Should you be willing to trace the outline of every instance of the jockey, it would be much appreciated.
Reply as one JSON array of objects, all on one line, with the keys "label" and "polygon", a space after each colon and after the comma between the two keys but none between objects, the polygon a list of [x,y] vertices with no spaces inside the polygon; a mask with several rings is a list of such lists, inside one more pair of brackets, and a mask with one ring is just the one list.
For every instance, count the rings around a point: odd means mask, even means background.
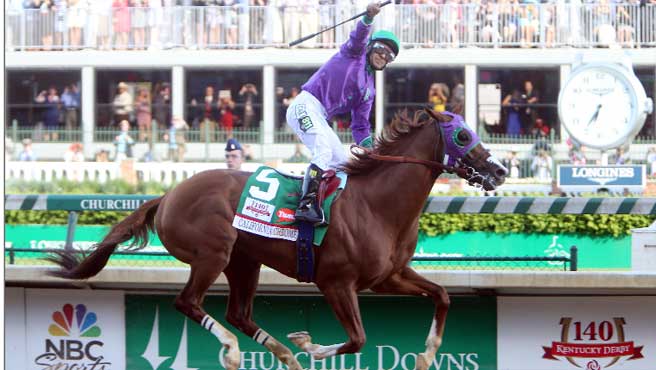
[{"label": "jockey", "polygon": [[312,157],[303,182],[303,194],[295,216],[297,220],[309,222],[316,225],[326,224],[323,210],[318,200],[320,184],[324,171],[334,168],[347,160],[347,156],[338,137],[328,124],[328,119],[338,114],[351,113],[351,129],[354,142],[366,147],[372,147],[371,127],[369,117],[375,94],[374,71],[383,69],[394,60],[400,49],[400,41],[391,31],[379,30],[369,37],[374,16],[380,12],[380,4],[372,3],[367,6],[366,15],[358,22],[356,27],[351,33],[348,41],[341,46],[340,50],[319,69],[302,87],[302,91],[293,101],[287,109],[286,120],[302,142],[311,150]]}]

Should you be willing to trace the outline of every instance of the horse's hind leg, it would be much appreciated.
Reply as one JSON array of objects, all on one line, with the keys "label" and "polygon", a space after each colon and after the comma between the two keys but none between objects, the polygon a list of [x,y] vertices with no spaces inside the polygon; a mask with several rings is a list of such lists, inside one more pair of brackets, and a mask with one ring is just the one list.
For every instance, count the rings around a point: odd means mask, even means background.
[{"label": "horse's hind leg", "polygon": [[228,266],[224,271],[228,280],[230,287],[230,293],[226,315],[227,321],[242,332],[252,338],[257,342],[265,347],[271,352],[291,370],[302,370],[301,366],[288,348],[258,326],[252,319],[253,300],[256,292],[261,264],[253,261],[246,256],[242,255],[235,251]]},{"label": "horse's hind leg", "polygon": [[191,273],[188,281],[186,285],[175,301],[175,307],[181,312],[198,323],[204,328],[216,336],[226,349],[226,353],[224,357],[225,364],[225,368],[229,370],[235,370],[239,368],[240,362],[240,353],[236,336],[229,331],[203,310],[202,305],[206,292],[218,277],[227,264],[227,258],[213,255],[208,256],[204,255],[196,258],[191,264]]},{"label": "horse's hind leg", "polygon": [[334,286],[325,289],[321,289],[327,302],[330,304],[336,316],[345,330],[349,338],[348,342],[325,346],[312,343],[311,338],[308,332],[289,333],[288,337],[296,346],[309,353],[316,359],[320,359],[346,353],[356,353],[361,349],[366,340],[364,329],[362,323],[356,290],[346,284],[334,283]]},{"label": "horse's hind leg", "polygon": [[375,292],[381,293],[426,296],[430,296],[434,301],[436,308],[434,316],[428,336],[426,340],[426,351],[418,354],[416,370],[425,370],[429,368],[432,363],[439,348],[442,344],[446,317],[450,304],[449,296],[444,288],[438,285],[433,283],[420,275],[409,267],[405,267],[401,272],[392,276],[380,284],[371,288]]}]

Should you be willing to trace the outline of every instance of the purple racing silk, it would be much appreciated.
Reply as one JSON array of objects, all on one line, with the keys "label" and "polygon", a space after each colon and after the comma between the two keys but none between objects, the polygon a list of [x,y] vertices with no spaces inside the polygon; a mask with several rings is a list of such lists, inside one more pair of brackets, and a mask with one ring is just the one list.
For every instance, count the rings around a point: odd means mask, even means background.
[{"label": "purple racing silk", "polygon": [[332,57],[302,86],[302,90],[307,91],[320,101],[327,113],[327,118],[331,118],[336,115],[351,112],[351,128],[353,139],[358,144],[372,133],[369,118],[375,95],[374,74],[367,69],[366,48],[371,27],[360,20],[355,29],[351,33],[348,41],[341,46],[340,51]]},{"label": "purple racing silk", "polygon": [[446,111],[440,113],[452,117],[452,121],[439,123],[444,140],[446,145],[444,161],[444,164],[451,166],[455,165],[458,159],[462,158],[477,145],[481,141],[479,137],[474,131],[470,129],[468,125],[464,120],[462,116]]}]

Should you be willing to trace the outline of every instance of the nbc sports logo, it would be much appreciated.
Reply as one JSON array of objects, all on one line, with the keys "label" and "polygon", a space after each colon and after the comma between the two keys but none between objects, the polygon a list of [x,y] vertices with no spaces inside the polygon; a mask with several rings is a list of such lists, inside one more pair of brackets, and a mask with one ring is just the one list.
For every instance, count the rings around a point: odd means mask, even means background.
[{"label": "nbc sports logo", "polygon": [[53,336],[68,336],[91,337],[98,337],[102,334],[100,327],[96,325],[97,321],[97,317],[96,313],[87,310],[86,304],[77,304],[74,309],[72,304],[65,304],[61,311],[57,311],[53,312],[52,317],[53,322],[48,329],[49,334]]},{"label": "nbc sports logo", "polygon": [[98,325],[98,315],[94,312],[90,311],[85,304],[77,304],[65,303],[60,310],[55,310],[52,314],[52,320],[47,329],[48,333],[53,339],[45,338],[45,351],[35,358],[35,364],[41,366],[45,369],[53,369],[57,368],[76,369],[98,368],[107,369],[111,368],[111,362],[106,361],[103,352],[104,341],[99,340],[102,333],[101,329]]}]

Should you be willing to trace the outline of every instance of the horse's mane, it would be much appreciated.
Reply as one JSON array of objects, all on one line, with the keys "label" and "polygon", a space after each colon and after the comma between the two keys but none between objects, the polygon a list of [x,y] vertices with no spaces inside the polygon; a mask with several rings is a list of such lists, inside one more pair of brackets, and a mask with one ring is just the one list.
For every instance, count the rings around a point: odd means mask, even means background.
[{"label": "horse's mane", "polygon": [[[435,120],[442,122],[449,122],[451,117],[429,109],[421,109],[416,111],[411,118],[406,108],[396,112],[390,124],[386,126],[382,134],[375,139],[373,150],[374,153],[382,155],[390,155],[394,153],[394,149],[398,146],[399,140],[409,133]],[[341,169],[350,175],[367,174],[384,162],[369,157],[365,152],[359,151],[353,153],[354,157],[340,167]]]}]

